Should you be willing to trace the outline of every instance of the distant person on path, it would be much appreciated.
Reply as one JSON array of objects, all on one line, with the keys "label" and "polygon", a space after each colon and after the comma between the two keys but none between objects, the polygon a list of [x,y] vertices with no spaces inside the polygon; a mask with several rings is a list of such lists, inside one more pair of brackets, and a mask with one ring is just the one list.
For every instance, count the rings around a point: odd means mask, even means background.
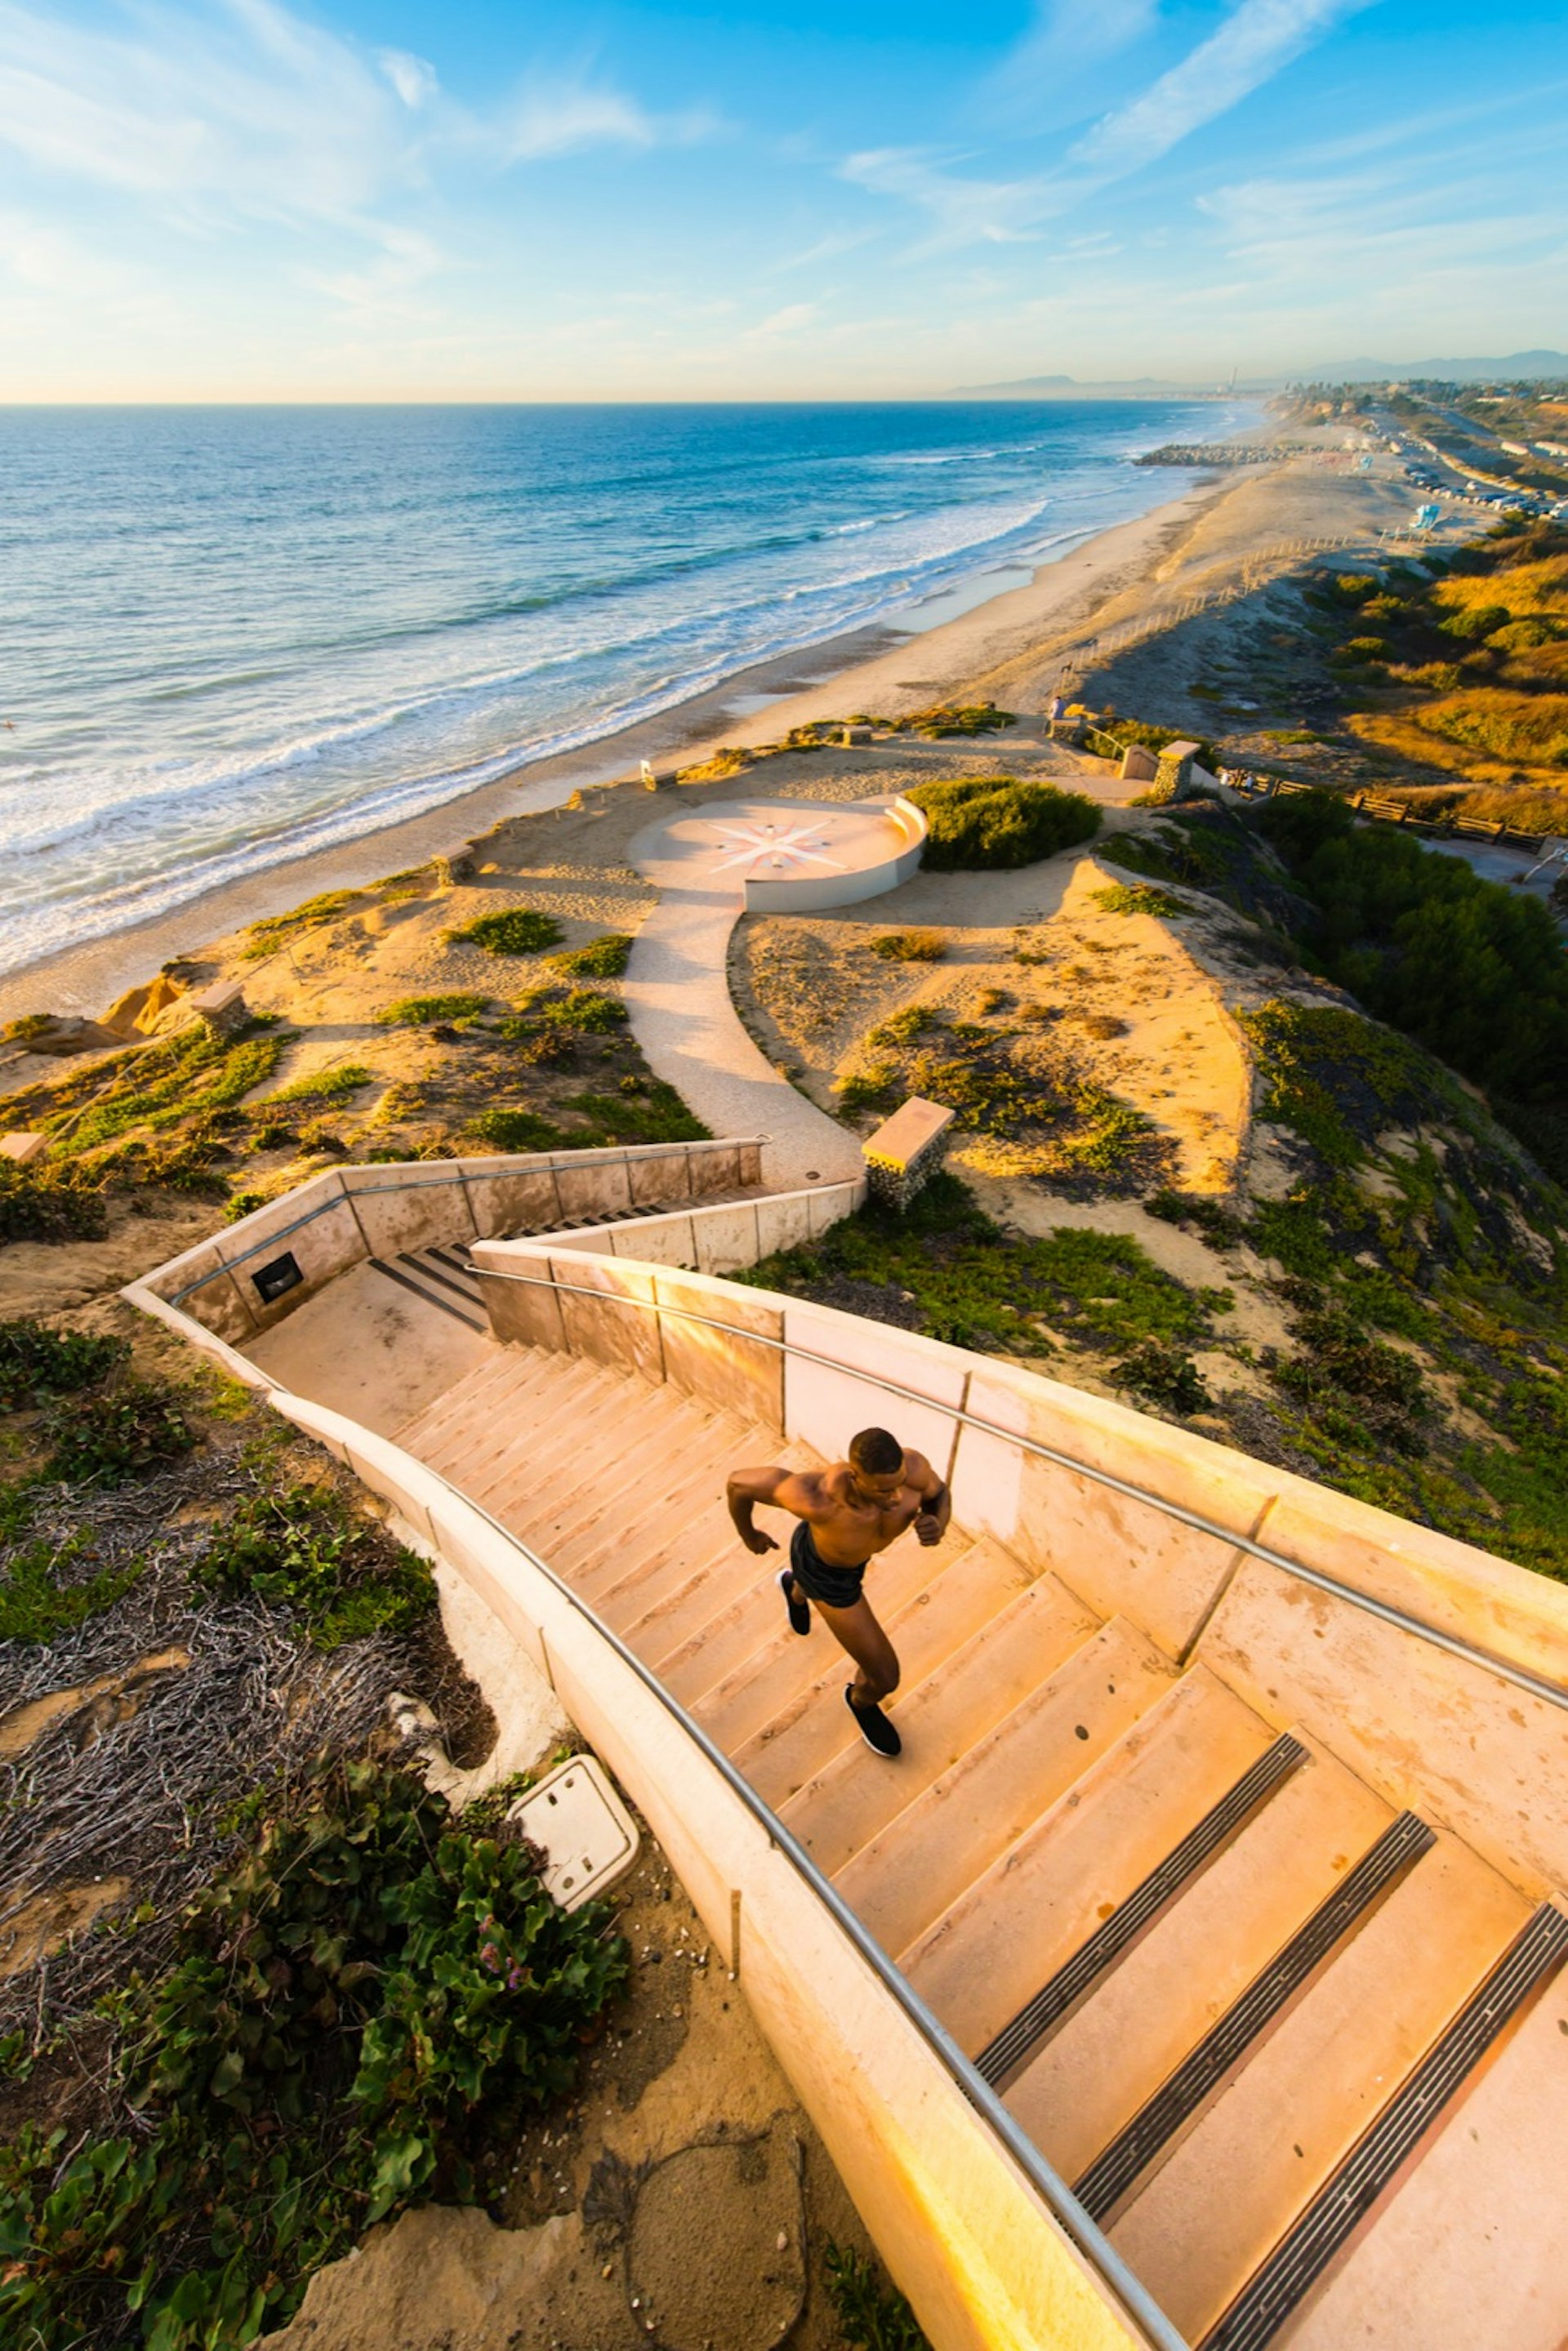
[{"label": "distant person on path", "polygon": [[951,1518],[951,1495],[924,1456],[904,1449],[887,1431],[873,1428],[861,1431],[851,1441],[848,1458],[818,1471],[794,1472],[779,1466],[736,1470],[728,1479],[729,1513],[747,1549],[759,1556],[778,1548],[776,1538],[753,1525],[753,1509],[759,1504],[787,1510],[800,1520],[790,1541],[789,1564],[778,1576],[793,1633],[809,1635],[812,1606],[859,1669],[844,1696],[862,1735],[873,1752],[890,1760],[900,1754],[903,1742],[882,1706],[898,1686],[900,1668],[894,1647],[862,1593],[866,1563],[912,1526],[923,1546],[939,1543]]}]

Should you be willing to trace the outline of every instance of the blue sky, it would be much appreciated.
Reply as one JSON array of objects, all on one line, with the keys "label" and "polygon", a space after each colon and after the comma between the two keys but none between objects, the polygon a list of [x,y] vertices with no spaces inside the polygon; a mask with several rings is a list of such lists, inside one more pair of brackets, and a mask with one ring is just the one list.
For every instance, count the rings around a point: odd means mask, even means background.
[{"label": "blue sky", "polygon": [[1039,373],[1208,381],[1366,355],[1397,360],[1568,342],[1568,13],[1554,0],[1480,11],[1446,0],[973,0],[940,7],[883,0],[761,0],[723,8],[415,0],[0,0],[0,399],[695,398],[911,396]]}]

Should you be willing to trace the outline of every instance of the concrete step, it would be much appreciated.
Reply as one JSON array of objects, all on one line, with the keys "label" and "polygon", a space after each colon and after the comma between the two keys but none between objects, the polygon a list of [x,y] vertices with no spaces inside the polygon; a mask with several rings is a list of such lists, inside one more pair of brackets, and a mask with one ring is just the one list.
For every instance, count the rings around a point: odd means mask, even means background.
[{"label": "concrete step", "polygon": [[1314,1747],[1312,1762],[1296,1774],[1039,2051],[1005,2093],[1008,2106],[1064,2177],[1076,2180],[1191,2052],[1392,1822],[1393,1810],[1337,1762]]},{"label": "concrete step", "polygon": [[420,1453],[421,1447],[438,1438],[441,1431],[465,1413],[470,1395],[482,1395],[487,1386],[509,1380],[515,1369],[512,1351],[500,1349],[454,1386],[445,1389],[405,1421],[394,1434],[393,1441],[411,1452]]},{"label": "concrete step", "polygon": [[1205,1668],[1196,1667],[1176,1681],[1057,1805],[1025,1832],[899,1959],[904,1973],[969,2054],[977,2055],[1109,1921],[1273,1742],[1269,1726]]},{"label": "concrete step", "polygon": [[453,1387],[439,1395],[397,1433],[396,1442],[429,1459],[434,1449],[447,1446],[455,1433],[475,1426],[474,1416],[483,1415],[487,1399],[507,1395],[541,1395],[553,1385],[549,1369],[555,1360],[510,1348],[501,1348]]},{"label": "concrete step", "polygon": [[[1037,1578],[1036,1573],[988,1538],[981,1538],[887,1619],[886,1628],[900,1660],[903,1676],[897,1707],[907,1708],[912,1691]],[[848,1664],[824,1626],[815,1625],[808,1644],[818,1669],[812,1680],[730,1753],[757,1792],[774,1806],[783,1804],[840,1754],[861,1742],[841,1699]]]},{"label": "concrete step", "polygon": [[1210,2327],[1507,1947],[1530,1915],[1527,1902],[1458,1841],[1445,1835],[1372,1912],[1156,2168],[1147,2173],[1111,2228],[1113,2240],[1181,2330],[1196,2340]]},{"label": "concrete step", "polygon": [[591,1367],[566,1361],[554,1377],[536,1386],[532,1359],[523,1358],[519,1364],[518,1377],[511,1386],[489,1389],[465,1401],[465,1408],[439,1433],[439,1466],[452,1481],[465,1484],[469,1478],[487,1474],[497,1463],[515,1456],[523,1444],[531,1448],[543,1443],[594,1391]]},{"label": "concrete step", "polygon": [[553,1562],[556,1547],[580,1518],[599,1509],[608,1477],[631,1483],[668,1458],[670,1430],[663,1391],[641,1389],[629,1393],[593,1391],[577,1399],[577,1407],[535,1443],[513,1447],[484,1473],[486,1492],[520,1480],[538,1497],[531,1540]]},{"label": "concrete step", "polygon": [[840,1891],[888,1951],[901,1950],[918,1937],[1001,1852],[1079,1781],[1089,1766],[1169,1688],[1176,1667],[1129,1622],[1114,1617],[1064,1662],[997,1727],[975,1742],[877,1837],[835,1874]]},{"label": "concrete step", "polygon": [[471,1298],[444,1270],[425,1264],[416,1256],[405,1255],[390,1260],[372,1256],[368,1261],[371,1268],[385,1280],[478,1332],[489,1331],[488,1318],[476,1296]]},{"label": "concrete step", "polygon": [[690,1519],[707,1519],[717,1508],[727,1526],[730,1524],[723,1501],[727,1471],[733,1461],[736,1440],[735,1426],[721,1416],[686,1405],[666,1423],[667,1450],[650,1463],[645,1454],[622,1485],[616,1464],[606,1464],[611,1474],[591,1507],[580,1508],[563,1524],[559,1542],[563,1572],[597,1580],[604,1570],[620,1582],[618,1563],[625,1557],[632,1530],[656,1529],[666,1544]]},{"label": "concrete step", "polygon": [[1403,2166],[1396,2144],[1382,2154],[1384,2191],[1357,2227],[1358,2195],[1348,2231],[1310,2248],[1314,2256],[1349,2243],[1334,2268],[1274,2325],[1232,2329],[1231,2314],[1220,2325],[1239,2351],[1342,2351],[1350,2345],[1384,2351],[1558,2351],[1568,2339],[1568,1969],[1549,1955],[1540,1975],[1527,1969],[1501,2041],[1467,2067],[1465,2049],[1450,2069],[1454,2095]]},{"label": "concrete step", "polygon": [[841,1870],[977,1743],[1008,1718],[1100,1630],[1098,1621],[1052,1578],[1040,1578],[982,1625],[929,1678],[894,1702],[893,1712],[905,1744],[897,1764],[873,1770],[859,1735],[778,1810],[829,1876]]},{"label": "concrete step", "polygon": [[[803,1639],[791,1631],[776,1578],[789,1554],[784,1549],[755,1562],[760,1573],[754,1599],[754,1613],[762,1635],[756,1647],[725,1678],[706,1687],[693,1708],[715,1740],[730,1754],[793,1700],[805,1695],[823,1672],[837,1672],[841,1687],[855,1670],[813,1610],[811,1633]],[[873,1562],[873,1606],[884,1626],[925,1594],[936,1594],[970,1547],[962,1533],[951,1529],[941,1545],[926,1548],[907,1535]],[[837,1652],[830,1664],[826,1652]]]}]

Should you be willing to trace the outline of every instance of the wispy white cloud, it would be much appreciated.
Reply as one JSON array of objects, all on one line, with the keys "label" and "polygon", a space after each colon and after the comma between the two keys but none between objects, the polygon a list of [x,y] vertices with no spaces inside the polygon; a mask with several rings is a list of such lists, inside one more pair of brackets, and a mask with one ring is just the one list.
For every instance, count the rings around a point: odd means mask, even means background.
[{"label": "wispy white cloud", "polygon": [[1096,180],[1119,177],[1155,161],[1197,130],[1226,113],[1294,61],[1341,22],[1376,0],[1243,0],[1231,16],[1207,39],[1131,102],[1103,118],[1072,150],[1072,158]]},{"label": "wispy white cloud", "polygon": [[377,53],[378,62],[403,104],[413,110],[427,104],[438,95],[439,82],[434,68],[427,61],[409,52],[384,48]]},{"label": "wispy white cloud", "polygon": [[[873,191],[903,199],[926,212],[933,226],[916,255],[974,242],[1007,243],[1032,237],[1042,223],[1061,215],[1100,191],[1158,161],[1196,131],[1232,110],[1342,22],[1377,0],[1242,0],[1219,27],[1134,99],[1103,117],[1071,146],[1061,165],[1005,180],[979,180],[955,167],[956,161],[917,150],[890,149],[850,156],[841,167],[842,176]],[[1042,43],[1080,41],[1086,57],[1097,43],[1119,48],[1141,37],[1152,17],[1143,0],[1106,0],[1103,16],[1061,1],[1038,36]]]},{"label": "wispy white cloud", "polygon": [[1047,181],[1036,174],[1008,182],[968,177],[928,152],[912,149],[885,149],[852,154],[840,165],[841,176],[873,192],[900,198],[925,212],[933,224],[928,246],[942,247],[977,242],[1011,243],[1030,236],[1047,209]]},{"label": "wispy white cloud", "polygon": [[695,144],[716,135],[721,128],[715,117],[702,110],[667,114],[653,113],[615,88],[587,80],[538,78],[530,81],[497,127],[502,146],[508,161],[538,161],[604,145],[637,150]]}]

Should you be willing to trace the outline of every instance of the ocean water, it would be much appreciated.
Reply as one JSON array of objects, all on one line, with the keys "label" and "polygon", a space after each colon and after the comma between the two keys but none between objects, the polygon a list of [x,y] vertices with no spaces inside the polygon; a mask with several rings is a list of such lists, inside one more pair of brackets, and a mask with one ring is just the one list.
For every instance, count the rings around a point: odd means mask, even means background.
[{"label": "ocean water", "polygon": [[1035,565],[1176,494],[1183,476],[1131,465],[1134,454],[1167,439],[1223,438],[1242,418],[1223,403],[678,407],[0,410],[0,973],[165,911],[225,881],[423,811],[512,768],[595,741],[764,660],[930,604],[967,575]]}]

